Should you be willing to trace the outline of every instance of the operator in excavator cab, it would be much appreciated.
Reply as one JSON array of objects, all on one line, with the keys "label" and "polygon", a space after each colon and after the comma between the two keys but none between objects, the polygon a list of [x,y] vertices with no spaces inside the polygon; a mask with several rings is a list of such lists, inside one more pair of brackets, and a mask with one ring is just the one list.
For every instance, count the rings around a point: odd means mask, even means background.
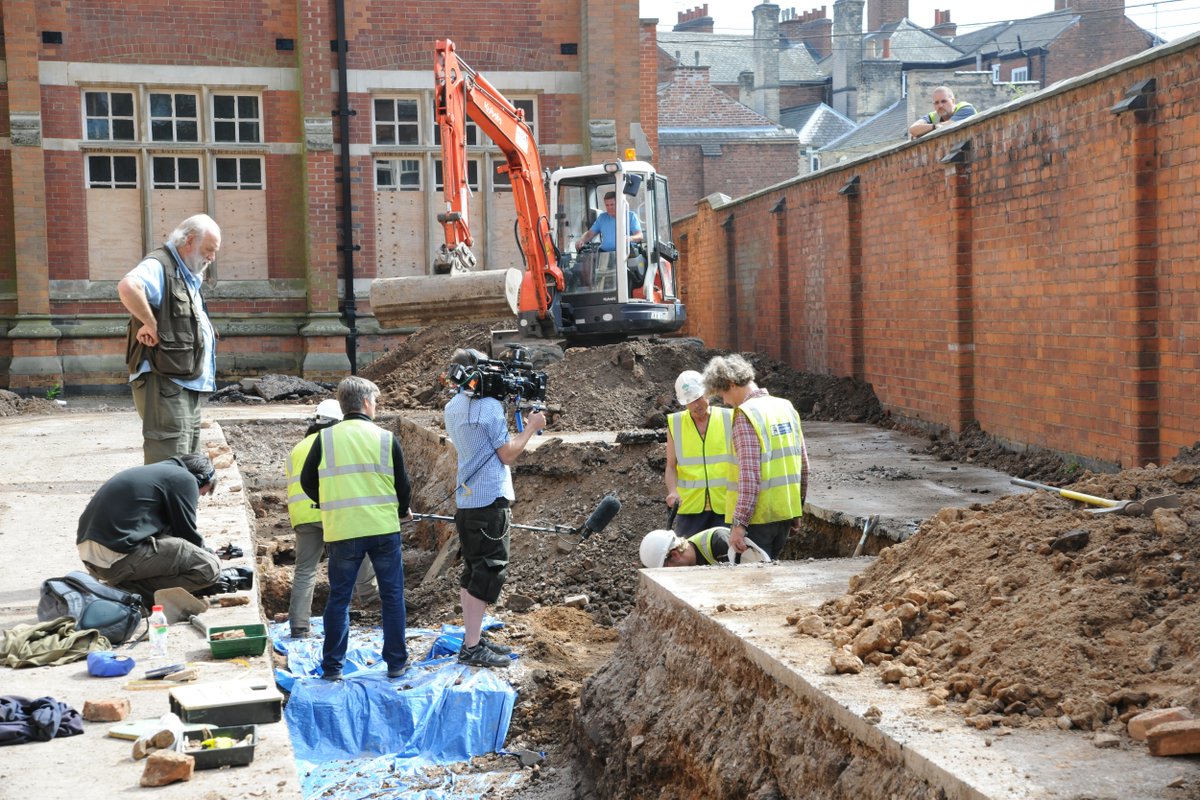
[{"label": "operator in excavator cab", "polygon": [[[614,252],[616,245],[616,196],[615,191],[608,191],[604,197],[605,211],[599,214],[589,230],[576,242],[576,249],[580,250],[596,237],[600,236],[600,252]],[[627,225],[629,233],[629,242],[634,243],[642,242],[644,237],[640,221],[635,213],[631,209],[627,214]]]}]

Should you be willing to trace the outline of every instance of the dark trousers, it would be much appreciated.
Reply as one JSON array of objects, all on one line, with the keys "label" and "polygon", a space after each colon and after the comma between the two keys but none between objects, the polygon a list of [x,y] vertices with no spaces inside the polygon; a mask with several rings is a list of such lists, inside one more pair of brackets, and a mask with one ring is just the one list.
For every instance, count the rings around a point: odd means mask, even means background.
[{"label": "dark trousers", "polygon": [[752,524],[747,528],[747,537],[764,550],[773,561],[777,559],[785,544],[792,525],[792,520],[785,520],[775,522]]},{"label": "dark trousers", "polygon": [[180,538],[168,535],[159,535],[146,540],[107,569],[85,563],[88,572],[112,586],[141,595],[149,608],[152,604],[154,592],[160,589],[180,587],[192,592],[203,589],[215,583],[220,573],[220,561],[216,555]]},{"label": "dark trousers", "polygon": [[381,601],[384,639],[383,656],[390,670],[400,670],[408,659],[405,640],[406,614],[404,603],[404,580],[401,538],[399,532],[326,542],[327,564],[330,590],[323,617],[324,625],[323,674],[340,673],[348,646],[350,602],[363,560],[369,558],[376,574]]}]

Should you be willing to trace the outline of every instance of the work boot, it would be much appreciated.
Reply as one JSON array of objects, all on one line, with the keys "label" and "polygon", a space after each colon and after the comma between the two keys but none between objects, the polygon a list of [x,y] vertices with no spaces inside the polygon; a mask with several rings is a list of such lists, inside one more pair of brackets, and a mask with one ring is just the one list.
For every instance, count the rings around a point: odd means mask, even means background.
[{"label": "work boot", "polygon": [[390,679],[395,679],[403,676],[406,671],[408,662],[406,661],[395,667],[389,667],[387,671],[387,677]]},{"label": "work boot", "polygon": [[343,674],[340,669],[335,671],[329,671],[322,674],[322,680],[333,682],[336,681],[341,681],[343,678]]},{"label": "work boot", "polygon": [[460,650],[458,657],[458,663],[466,665],[493,668],[507,668],[512,660],[507,656],[496,653],[491,650],[482,641],[474,647],[470,648],[464,645]]}]

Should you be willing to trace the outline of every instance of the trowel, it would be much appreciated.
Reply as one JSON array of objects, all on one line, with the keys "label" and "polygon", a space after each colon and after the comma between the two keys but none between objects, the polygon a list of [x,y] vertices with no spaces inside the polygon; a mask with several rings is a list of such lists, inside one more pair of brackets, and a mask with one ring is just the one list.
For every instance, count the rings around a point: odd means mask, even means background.
[{"label": "trowel", "polygon": [[179,587],[156,590],[154,597],[155,605],[162,605],[168,623],[190,621],[199,628],[206,631],[206,625],[196,616],[208,610],[209,604],[205,601],[196,597],[186,590]]}]

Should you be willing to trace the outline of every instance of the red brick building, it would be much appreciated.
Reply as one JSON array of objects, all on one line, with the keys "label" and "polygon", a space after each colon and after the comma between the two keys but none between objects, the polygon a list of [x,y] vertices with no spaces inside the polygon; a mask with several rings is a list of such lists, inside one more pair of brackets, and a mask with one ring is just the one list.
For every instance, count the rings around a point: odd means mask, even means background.
[{"label": "red brick building", "polygon": [[802,172],[801,163],[804,156],[797,133],[774,122],[733,99],[708,83],[709,68],[678,66],[672,72],[672,81],[659,87],[658,102],[660,155],[657,168],[671,179],[672,211],[677,216],[690,213],[701,198],[714,193],[737,197]]},{"label": "red brick building", "polygon": [[[366,299],[373,277],[426,274],[440,240],[440,148],[431,118],[434,42],[453,38],[464,61],[487,76],[530,117],[546,167],[577,165],[614,157],[628,147],[657,148],[654,94],[657,55],[652,24],[639,21],[636,0],[588,0],[567,6],[550,0],[464,4],[447,0],[328,2],[179,0],[0,0],[0,362],[0,386],[27,391],[123,385],[125,311],[117,300],[116,281],[183,218],[203,210],[222,224],[224,242],[205,294],[221,337],[217,368],[223,381],[270,371],[333,378],[376,357],[399,332],[378,329]],[[494,169],[500,151],[476,135],[469,148],[478,253],[484,266],[508,267],[515,258],[512,193]],[[338,98],[344,66],[346,102]]]}]

